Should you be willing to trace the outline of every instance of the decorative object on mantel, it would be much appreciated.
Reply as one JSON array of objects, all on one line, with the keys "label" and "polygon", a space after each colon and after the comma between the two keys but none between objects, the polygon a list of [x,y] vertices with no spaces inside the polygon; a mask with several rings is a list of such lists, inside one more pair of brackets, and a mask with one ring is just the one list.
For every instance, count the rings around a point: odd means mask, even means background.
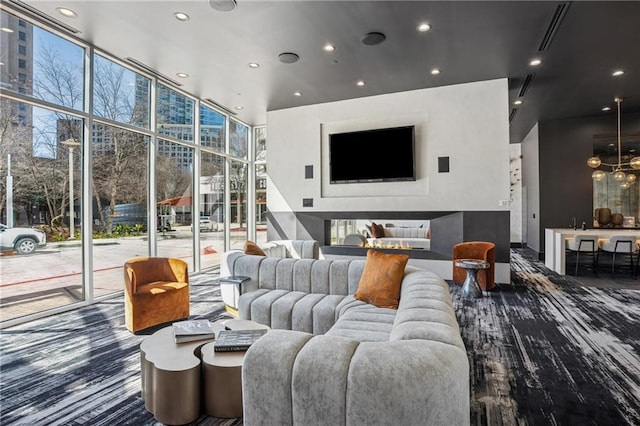
[{"label": "decorative object on mantel", "polygon": [[393,243],[371,242],[371,243],[367,241],[358,245],[358,247],[371,248],[397,249],[408,250],[413,249],[412,245],[405,244],[401,241],[395,244]]},{"label": "decorative object on mantel", "polygon": [[599,181],[605,178],[606,172],[598,168],[602,166],[611,167],[611,172],[615,180],[621,182],[620,184],[621,188],[626,189],[637,180],[637,176],[633,173],[625,173],[625,171],[632,171],[640,169],[640,156],[632,157],[629,162],[622,162],[620,113],[622,98],[616,97],[615,101],[617,105],[617,148],[618,160],[617,164],[602,162],[598,156],[594,156],[588,159],[587,163],[591,168],[595,169],[592,173],[592,178]]}]

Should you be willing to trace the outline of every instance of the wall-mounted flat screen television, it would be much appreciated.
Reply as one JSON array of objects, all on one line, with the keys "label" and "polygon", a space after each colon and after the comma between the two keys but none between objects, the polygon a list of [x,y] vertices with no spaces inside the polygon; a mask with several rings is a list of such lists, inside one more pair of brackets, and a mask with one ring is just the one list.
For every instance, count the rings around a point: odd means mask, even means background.
[{"label": "wall-mounted flat screen television", "polygon": [[344,133],[334,133],[329,135],[330,179],[331,184],[352,183],[403,181],[415,181],[415,133],[414,126],[397,127]]}]

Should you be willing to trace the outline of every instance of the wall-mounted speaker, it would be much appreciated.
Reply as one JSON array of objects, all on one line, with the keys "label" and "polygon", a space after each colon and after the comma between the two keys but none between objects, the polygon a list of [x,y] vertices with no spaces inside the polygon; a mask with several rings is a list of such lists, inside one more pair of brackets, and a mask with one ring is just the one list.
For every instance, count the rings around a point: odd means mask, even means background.
[{"label": "wall-mounted speaker", "polygon": [[305,168],[305,179],[313,179],[313,165],[306,165]]},{"label": "wall-mounted speaker", "polygon": [[441,173],[447,173],[450,171],[449,164],[449,157],[438,157],[438,172]]}]

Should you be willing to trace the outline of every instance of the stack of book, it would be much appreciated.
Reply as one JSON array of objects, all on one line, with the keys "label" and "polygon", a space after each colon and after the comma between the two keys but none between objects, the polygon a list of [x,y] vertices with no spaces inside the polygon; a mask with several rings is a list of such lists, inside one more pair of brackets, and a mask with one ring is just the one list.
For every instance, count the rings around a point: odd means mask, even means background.
[{"label": "stack of book", "polygon": [[209,320],[189,320],[185,321],[175,322],[173,324],[175,343],[181,343],[209,339],[215,339],[216,335],[216,331]]},{"label": "stack of book", "polygon": [[252,329],[248,330],[221,330],[214,345],[214,351],[217,352],[242,351],[246,351],[250,346],[267,332],[267,329]]}]

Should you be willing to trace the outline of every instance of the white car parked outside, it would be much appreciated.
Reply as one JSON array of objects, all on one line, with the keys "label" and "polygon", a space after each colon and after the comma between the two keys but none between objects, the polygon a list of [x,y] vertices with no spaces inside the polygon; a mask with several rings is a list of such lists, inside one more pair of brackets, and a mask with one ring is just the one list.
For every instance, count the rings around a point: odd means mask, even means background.
[{"label": "white car parked outside", "polygon": [[20,254],[28,254],[33,252],[38,248],[44,247],[46,244],[46,234],[42,231],[36,229],[23,227],[16,227],[10,228],[5,225],[0,223],[0,250],[6,250],[15,249]]}]

